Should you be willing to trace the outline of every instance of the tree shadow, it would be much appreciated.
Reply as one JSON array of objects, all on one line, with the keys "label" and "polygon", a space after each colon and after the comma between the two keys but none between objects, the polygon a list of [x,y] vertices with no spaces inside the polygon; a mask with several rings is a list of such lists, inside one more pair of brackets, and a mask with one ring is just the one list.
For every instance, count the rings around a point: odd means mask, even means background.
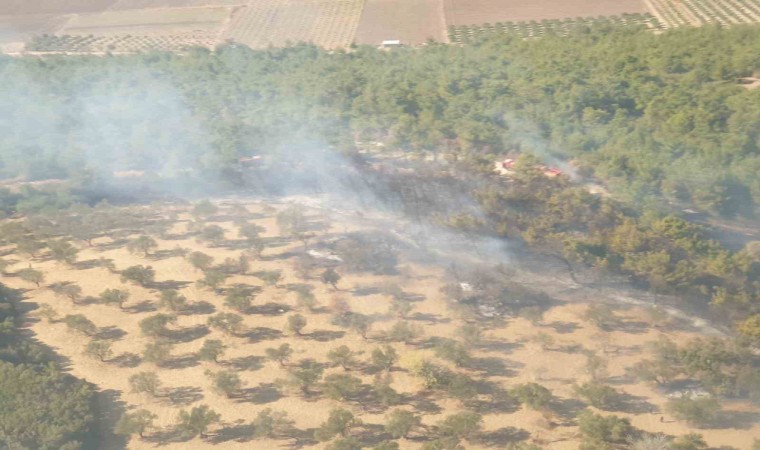
[{"label": "tree shadow", "polygon": [[239,420],[236,424],[228,426],[218,430],[216,434],[208,439],[208,442],[214,444],[218,444],[230,441],[234,441],[242,443],[252,441],[255,429],[253,425]]},{"label": "tree shadow", "polygon": [[183,387],[173,388],[164,396],[167,401],[176,406],[185,406],[194,403],[203,399],[202,389],[194,386],[181,386]]},{"label": "tree shadow", "polygon": [[557,333],[562,334],[570,334],[574,332],[580,328],[578,323],[574,322],[562,321],[554,321],[546,326],[553,328]]},{"label": "tree shadow", "polygon": [[565,420],[572,420],[582,411],[586,408],[586,404],[578,399],[568,399],[553,397],[550,403],[550,408],[560,417]]},{"label": "tree shadow", "polygon": [[115,390],[110,389],[96,392],[95,403],[97,411],[96,418],[96,431],[88,435],[83,443],[83,448],[102,448],[106,447],[110,449],[127,449],[127,439],[123,436],[116,435],[113,431],[116,423],[125,411],[126,404],[121,398],[121,392]]},{"label": "tree shadow", "polygon": [[432,393],[426,392],[404,396],[403,403],[411,405],[414,409],[423,413],[433,415],[439,414],[444,410],[430,397],[434,397]]},{"label": "tree shadow", "polygon": [[152,433],[144,438],[144,441],[154,443],[160,446],[178,443],[188,442],[195,437],[175,427],[170,427],[168,428],[159,430]]},{"label": "tree shadow", "polygon": [[[488,377],[493,376],[513,377],[517,375],[516,371],[508,367],[504,359],[503,358],[489,357],[483,357],[481,358],[471,358],[466,365],[468,368],[482,372],[484,376]],[[510,361],[509,362],[511,366],[518,368],[525,366],[521,363]]]},{"label": "tree shadow", "polygon": [[72,264],[72,267],[78,270],[83,270],[92,269],[100,266],[100,261],[96,259],[92,259],[88,260],[78,261]]},{"label": "tree shadow", "polygon": [[189,353],[184,355],[172,357],[172,358],[168,360],[163,362],[160,366],[167,369],[182,369],[196,366],[199,363],[197,355],[193,353]]},{"label": "tree shadow", "polygon": [[283,335],[282,331],[266,327],[256,327],[245,334],[245,337],[248,338],[251,343],[255,343],[260,342],[266,340],[272,340],[281,338]]},{"label": "tree shadow", "polygon": [[150,284],[150,288],[160,290],[178,290],[183,288],[191,284],[189,281],[165,280],[166,281],[154,282]]},{"label": "tree shadow", "polygon": [[446,323],[450,323],[452,319],[446,318],[441,318],[441,316],[436,314],[425,313],[421,313],[417,312],[410,316],[409,317],[410,320],[420,321],[424,321],[429,322],[435,324]]},{"label": "tree shadow", "polygon": [[715,420],[710,423],[706,428],[723,429],[750,429],[760,421],[760,413],[753,411],[736,411],[724,410],[719,412]]},{"label": "tree shadow", "polygon": [[374,295],[380,293],[380,288],[373,286],[363,286],[361,287],[355,287],[351,292],[352,296],[359,297]]},{"label": "tree shadow", "polygon": [[261,383],[257,386],[252,388],[243,389],[241,395],[236,400],[240,402],[250,402],[256,404],[265,404],[274,402],[282,398],[282,395],[277,387],[274,383]]},{"label": "tree shadow", "polygon": [[507,426],[493,431],[483,432],[478,436],[477,441],[487,447],[505,447],[508,443],[522,441],[527,439],[530,437],[530,433],[523,429]]},{"label": "tree shadow", "polygon": [[207,326],[202,324],[190,327],[186,327],[178,330],[168,330],[166,334],[167,338],[175,342],[190,342],[208,335],[210,331]]},{"label": "tree shadow", "polygon": [[486,351],[497,352],[504,355],[512,353],[515,350],[524,346],[522,343],[516,342],[510,342],[489,340],[481,343],[478,347],[481,349]]},{"label": "tree shadow", "polygon": [[151,253],[145,258],[151,261],[158,261],[166,259],[177,256],[173,250],[167,249],[165,250],[158,250]]},{"label": "tree shadow", "polygon": [[291,310],[290,306],[282,304],[274,303],[270,303],[272,302],[262,305],[254,305],[250,307],[247,313],[252,314],[258,314],[270,316],[278,316],[286,313]]},{"label": "tree shadow", "polygon": [[214,305],[206,301],[199,301],[190,304],[187,308],[180,312],[181,315],[206,315],[214,313],[216,309]]},{"label": "tree shadow", "polygon": [[642,414],[649,413],[654,410],[655,406],[647,401],[646,397],[636,396],[626,393],[619,393],[617,402],[615,402],[614,407],[608,410],[622,412],[633,414]]},{"label": "tree shadow", "polygon": [[158,311],[155,305],[152,301],[148,300],[143,300],[135,304],[124,307],[124,311],[127,311],[131,313],[140,313]]},{"label": "tree shadow", "polygon": [[238,371],[248,370],[249,371],[253,371],[261,369],[263,365],[264,358],[260,356],[254,356],[253,355],[249,356],[241,357],[225,361],[221,364],[230,367]]},{"label": "tree shadow", "polygon": [[130,352],[125,352],[111,359],[109,362],[119,367],[128,368],[132,368],[136,367],[140,364],[141,360],[140,356],[134,353]]},{"label": "tree shadow", "polygon": [[308,340],[312,340],[320,342],[326,342],[341,338],[345,335],[345,331],[321,330],[317,330],[305,335],[304,333],[303,338]]},{"label": "tree shadow", "polygon": [[125,331],[115,326],[104,327],[99,329],[99,331],[96,336],[98,339],[109,340],[118,340],[127,335]]},{"label": "tree shadow", "polygon": [[390,434],[384,431],[384,426],[379,424],[364,423],[359,430],[355,433],[355,437],[363,444],[368,447],[374,447],[382,442],[391,438]]}]

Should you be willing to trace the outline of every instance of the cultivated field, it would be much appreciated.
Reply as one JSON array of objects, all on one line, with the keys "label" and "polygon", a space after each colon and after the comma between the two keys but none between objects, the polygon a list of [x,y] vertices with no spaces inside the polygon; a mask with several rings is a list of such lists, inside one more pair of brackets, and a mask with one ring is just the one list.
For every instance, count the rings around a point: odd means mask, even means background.
[{"label": "cultivated field", "polygon": [[645,13],[643,14],[625,14],[621,16],[612,16],[599,18],[561,19],[536,21],[508,22],[502,22],[473,25],[449,26],[448,33],[450,42],[461,44],[473,41],[486,36],[496,34],[508,34],[524,39],[541,37],[550,34],[565,36],[578,29],[584,27],[608,26],[623,27],[645,27],[651,29],[659,29],[663,27],[652,14]]},{"label": "cultivated field", "polygon": [[515,22],[536,20],[607,16],[621,15],[625,13],[646,13],[646,8],[642,0],[580,0],[541,2],[530,0],[443,0],[445,7],[446,21],[447,25],[471,25],[500,22]]},{"label": "cultivated field", "polygon": [[439,42],[446,42],[445,23],[443,13],[443,5],[441,0],[367,0],[355,38],[357,44],[378,45],[384,40],[399,40],[406,45],[420,44],[432,39]]},{"label": "cultivated field", "polygon": [[697,26],[709,24],[719,24],[725,26],[743,23],[760,23],[760,0],[645,0],[649,9],[666,28],[688,25],[693,25]]},{"label": "cultivated field", "polygon": [[247,45],[253,48],[264,48],[270,46],[283,46],[289,43],[308,42],[327,48],[349,47],[353,41],[362,11],[364,0],[253,0],[236,12],[224,37]]},{"label": "cultivated field", "polygon": [[[577,449],[579,441],[576,415],[589,401],[578,394],[577,385],[589,381],[609,384],[616,393],[616,403],[606,409],[646,431],[677,435],[695,431],[703,434],[710,445],[749,448],[760,427],[751,423],[756,411],[744,402],[724,402],[725,413],[733,417],[732,425],[700,430],[663,413],[668,391],[634,381],[627,369],[651,354],[646,343],[665,337],[681,343],[699,335],[694,323],[665,315],[656,317],[641,307],[616,305],[613,326],[590,321],[588,301],[598,304],[612,297],[606,290],[575,285],[557,264],[525,259],[478,275],[462,260],[431,256],[405,243],[404,225],[391,218],[360,218],[331,210],[311,209],[280,203],[224,203],[219,210],[204,204],[122,208],[100,207],[88,221],[111,224],[88,243],[93,227],[74,226],[78,256],[64,250],[54,261],[50,254],[23,243],[24,254],[12,246],[5,247],[5,260],[14,260],[2,282],[24,291],[27,301],[39,305],[29,316],[29,331],[68,360],[72,373],[95,384],[102,392],[104,425],[112,425],[121,413],[145,409],[156,416],[143,439],[134,434],[128,448],[324,448],[325,424],[331,410],[342,408],[359,418],[339,431],[369,447],[394,436],[383,428],[391,411],[402,409],[420,417],[421,424],[397,440],[403,449],[418,449],[432,436],[448,433],[440,420],[455,413],[480,413],[483,427],[459,436],[467,449],[505,448],[509,443],[527,441],[546,449]],[[221,416],[206,429],[207,438],[182,434],[176,426],[179,411],[206,404]],[[511,283],[503,303],[516,308],[509,313],[499,307],[467,306],[467,292],[500,283],[493,276]],[[521,405],[512,389],[533,382],[552,391],[540,406]],[[280,420],[272,431],[262,420],[252,423],[266,408],[286,413],[292,424]],[[126,268],[149,265],[155,272],[154,280],[134,277]],[[134,382],[140,373],[156,376],[159,384]],[[293,352],[279,361],[274,351],[286,344]],[[386,366],[375,353],[397,353]],[[43,273],[44,280],[27,277],[29,266]],[[116,289],[129,295],[120,302],[107,289]],[[327,268],[333,268],[341,279],[326,278]],[[37,222],[40,229],[55,234],[43,220]],[[213,259],[205,261],[189,252],[201,252]],[[60,227],[68,220],[59,216],[55,221]],[[219,352],[204,352],[215,345]]]}]

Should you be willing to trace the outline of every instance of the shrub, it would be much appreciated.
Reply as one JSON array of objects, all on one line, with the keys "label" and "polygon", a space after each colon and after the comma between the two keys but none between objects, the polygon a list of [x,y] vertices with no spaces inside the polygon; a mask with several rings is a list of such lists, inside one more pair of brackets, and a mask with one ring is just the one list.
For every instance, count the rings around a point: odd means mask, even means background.
[{"label": "shrub", "polygon": [[217,422],[221,419],[221,416],[206,405],[201,405],[193,408],[189,411],[181,410],[178,417],[178,428],[187,433],[193,435],[198,435],[202,438],[206,437],[205,433],[209,426]]},{"label": "shrub", "polygon": [[698,398],[682,397],[669,400],[666,405],[666,410],[676,418],[687,421],[689,424],[700,427],[708,426],[715,421],[717,415],[721,408],[720,404],[714,397],[706,397]]},{"label": "shrub", "polygon": [[544,387],[536,383],[526,383],[514,387],[510,390],[510,394],[516,398],[522,403],[533,409],[542,409],[549,405],[552,398],[551,391]]},{"label": "shrub", "polygon": [[385,431],[395,438],[406,438],[412,430],[421,425],[421,419],[412,412],[404,410],[393,410],[386,418]]}]

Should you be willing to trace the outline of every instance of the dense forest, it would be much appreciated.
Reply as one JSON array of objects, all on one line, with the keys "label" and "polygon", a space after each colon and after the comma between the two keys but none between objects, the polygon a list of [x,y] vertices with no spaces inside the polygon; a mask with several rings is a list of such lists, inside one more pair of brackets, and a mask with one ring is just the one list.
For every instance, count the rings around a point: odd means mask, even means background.
[{"label": "dense forest", "polygon": [[165,172],[201,168],[210,174],[233,168],[240,156],[273,152],[295,144],[330,145],[350,153],[356,141],[375,140],[408,152],[432,152],[489,166],[494,156],[511,151],[529,151],[550,162],[571,161],[579,174],[601,178],[619,197],[639,203],[658,198],[694,203],[699,208],[726,215],[753,215],[760,197],[758,142],[760,135],[760,91],[743,88],[736,79],[756,74],[760,67],[760,28],[750,26],[727,29],[710,28],[676,30],[658,36],[640,29],[584,28],[569,38],[553,36],[527,41],[501,36],[463,47],[438,45],[387,52],[363,46],[346,52],[329,52],[307,45],[258,52],[232,43],[212,52],[195,48],[183,54],[153,53],[128,56],[90,57],[3,58],[0,63],[3,82],[0,109],[8,119],[2,123],[1,174],[36,179],[70,176],[91,168],[161,170]]}]

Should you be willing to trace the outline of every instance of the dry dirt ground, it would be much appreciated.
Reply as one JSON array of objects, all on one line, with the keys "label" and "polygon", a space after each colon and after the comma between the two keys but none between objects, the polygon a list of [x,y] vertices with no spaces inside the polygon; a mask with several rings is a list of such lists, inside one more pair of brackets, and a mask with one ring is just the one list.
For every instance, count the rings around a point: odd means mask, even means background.
[{"label": "dry dirt ground", "polygon": [[[366,362],[372,350],[381,344],[378,338],[396,319],[383,318],[373,326],[369,341],[330,323],[329,306],[335,297],[344,298],[356,313],[386,315],[390,300],[370,288],[391,281],[419,298],[409,319],[423,327],[425,337],[452,336],[463,323],[448,310],[439,290],[445,282],[444,263],[421,263],[402,252],[397,276],[380,276],[343,271],[338,292],[314,279],[301,279],[294,269],[294,255],[304,250],[301,243],[280,239],[272,210],[257,202],[245,203],[252,221],[265,229],[262,235],[271,242],[260,261],[253,261],[249,274],[261,270],[283,270],[284,277],[278,287],[266,286],[253,275],[235,275],[225,284],[242,283],[260,287],[251,312],[245,315],[246,337],[232,337],[204,328],[210,314],[226,310],[222,296],[194,284],[202,274],[181,257],[169,254],[176,246],[211,254],[218,262],[241,254],[238,244],[213,247],[200,243],[186,232],[190,217],[182,206],[168,239],[159,239],[159,248],[146,258],[126,251],[123,239],[98,238],[92,247],[82,247],[77,268],[47,260],[20,260],[8,272],[31,266],[44,271],[47,279],[40,289],[13,276],[2,277],[10,287],[24,289],[27,301],[50,305],[61,314],[85,314],[113,340],[114,359],[104,363],[82,355],[89,338],[69,331],[62,322],[48,323],[30,316],[28,325],[35,338],[51,347],[69,362],[71,373],[90,382],[112,400],[107,405],[122,405],[127,410],[144,408],[156,413],[159,430],[149,433],[148,439],[133,438],[127,445],[132,449],[286,448],[294,444],[293,439],[252,441],[243,431],[259,411],[267,407],[286,411],[305,436],[325,420],[331,407],[348,407],[368,425],[383,424],[386,412],[365,411],[357,403],[340,403],[323,397],[306,399],[289,390],[277,391],[274,381],[286,377],[286,370],[265,358],[265,349],[287,342],[295,349],[292,361],[308,358],[325,361],[327,351],[344,344],[362,353],[359,358]],[[585,378],[583,348],[597,351],[608,360],[609,381],[639,408],[635,414],[616,413],[630,418],[637,428],[674,435],[695,431],[702,433],[711,446],[729,445],[748,450],[760,426],[737,421],[734,428],[696,430],[667,416],[661,424],[659,410],[667,399],[654,388],[633,382],[624,376],[625,369],[646,355],[646,343],[664,335],[681,343],[698,335],[675,324],[662,332],[649,326],[642,308],[631,306],[618,309],[627,331],[603,332],[580,319],[586,305],[581,301],[565,301],[557,294],[558,304],[548,311],[539,326],[518,317],[501,326],[484,330],[485,343],[474,352],[476,368],[467,370],[471,376],[507,386],[532,380],[552,389],[559,410],[574,410],[579,407],[572,385]],[[156,271],[156,281],[173,283],[198,308],[180,314],[172,329],[197,331],[197,336],[180,341],[173,350],[173,359],[163,368],[147,363],[127,364],[127,355],[139,355],[150,340],[141,335],[138,323],[158,310],[158,291],[120,282],[119,275],[87,263],[102,257],[111,258],[119,269],[138,264],[151,264]],[[484,412],[483,441],[465,443],[468,449],[503,448],[510,436],[528,437],[545,449],[574,449],[578,447],[577,426],[552,426],[540,413],[527,409],[497,410]],[[422,413],[424,424],[434,424],[445,415],[466,409],[457,401],[421,391],[419,381],[403,370],[395,370],[393,387],[413,400],[401,407]],[[208,440],[164,440],[180,409],[206,403],[222,415],[222,423],[214,427]],[[107,288],[129,289],[131,296],[124,310],[88,299],[78,306],[55,296],[45,285],[63,281],[79,283],[85,295],[94,297]],[[243,396],[231,400],[212,391],[206,370],[235,369],[245,383]],[[128,376],[147,369],[157,371],[167,395],[157,399],[129,391]],[[283,287],[290,283],[310,283],[323,309],[313,313],[298,307],[294,293]],[[207,338],[220,339],[229,347],[219,364],[197,361],[194,355]],[[543,275],[517,274],[516,279],[536,282],[561,294],[568,286],[561,275],[545,269]],[[328,229],[313,242],[357,229],[366,229],[367,223],[349,222],[333,215]],[[284,332],[289,311],[298,311],[309,318],[302,338]],[[214,222],[224,227],[229,243],[239,239],[231,218],[222,211]],[[429,350],[412,345],[394,344],[403,360],[411,355],[433,356]],[[556,339],[550,350],[542,350],[530,339],[541,331]],[[723,407],[740,417],[750,407],[741,403],[727,403]],[[402,440],[401,448],[420,448],[420,440]],[[351,372],[370,385],[373,376],[358,370]],[[319,210],[310,211],[312,220],[326,220]],[[322,448],[324,444],[307,443],[306,448]],[[338,373],[343,369],[329,368],[325,374]],[[598,300],[585,294],[586,301]],[[105,411],[106,417],[119,411]],[[563,423],[556,415],[552,420]]]}]

